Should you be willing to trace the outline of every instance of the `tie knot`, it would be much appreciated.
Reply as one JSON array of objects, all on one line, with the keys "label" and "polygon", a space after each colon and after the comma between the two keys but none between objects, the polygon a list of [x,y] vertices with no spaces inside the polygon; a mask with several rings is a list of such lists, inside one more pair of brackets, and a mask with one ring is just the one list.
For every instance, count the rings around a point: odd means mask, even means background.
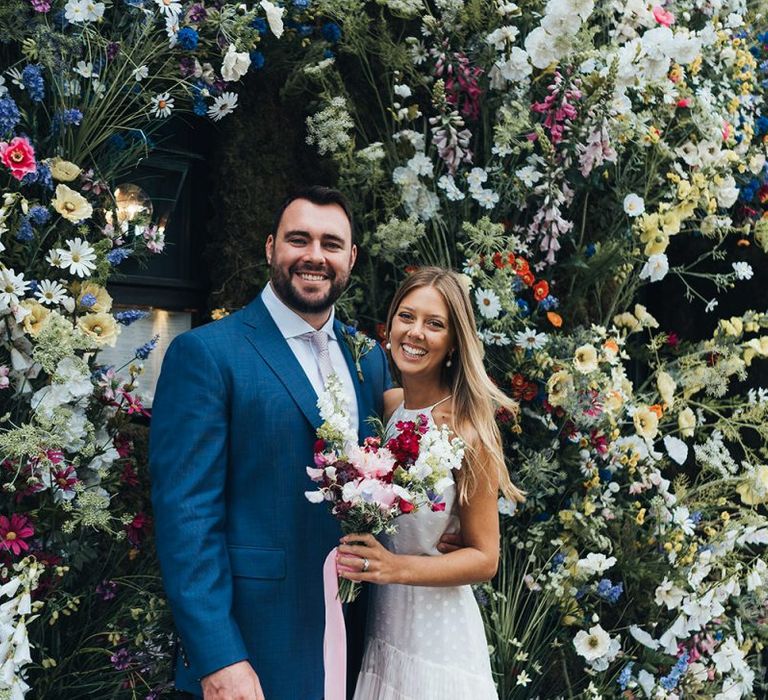
[{"label": "tie knot", "polygon": [[317,351],[320,352],[327,351],[328,347],[328,336],[325,331],[315,330],[303,334],[303,337],[307,338]]}]

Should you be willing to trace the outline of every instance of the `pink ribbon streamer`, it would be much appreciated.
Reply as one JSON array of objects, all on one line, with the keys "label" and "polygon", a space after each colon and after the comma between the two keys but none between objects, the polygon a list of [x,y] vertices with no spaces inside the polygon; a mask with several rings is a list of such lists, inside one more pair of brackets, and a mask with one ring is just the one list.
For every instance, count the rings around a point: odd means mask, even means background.
[{"label": "pink ribbon streamer", "polygon": [[346,700],[346,665],[347,661],[346,632],[342,606],[338,596],[338,580],[336,564],[337,548],[334,548],[326,558],[323,568],[323,575],[325,610],[325,625],[323,651],[325,676],[324,687],[324,700]]}]

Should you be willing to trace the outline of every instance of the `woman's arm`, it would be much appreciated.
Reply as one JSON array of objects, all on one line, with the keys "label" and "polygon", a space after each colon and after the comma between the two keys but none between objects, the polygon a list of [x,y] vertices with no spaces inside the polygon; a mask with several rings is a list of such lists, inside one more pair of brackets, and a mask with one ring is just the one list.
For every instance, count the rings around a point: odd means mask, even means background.
[{"label": "woman's arm", "polygon": [[383,395],[383,405],[384,409],[383,420],[385,426],[391,415],[403,400],[403,388],[393,388],[385,391]]},{"label": "woman's arm", "polygon": [[[338,567],[339,575],[353,581],[364,581],[379,584],[393,583],[428,586],[453,586],[487,581],[496,574],[499,555],[499,525],[497,505],[498,478],[482,471],[475,492],[459,510],[461,530],[464,546],[459,550],[440,556],[398,555],[389,551],[371,535],[361,535],[353,534],[343,537],[339,548]],[[363,558],[369,560],[368,572],[361,572]]]}]

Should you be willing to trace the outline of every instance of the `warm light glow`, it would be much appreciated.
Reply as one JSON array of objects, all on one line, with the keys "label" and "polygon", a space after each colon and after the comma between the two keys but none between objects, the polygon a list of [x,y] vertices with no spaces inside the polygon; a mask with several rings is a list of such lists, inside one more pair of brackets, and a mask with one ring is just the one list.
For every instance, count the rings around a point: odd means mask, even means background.
[{"label": "warm light glow", "polygon": [[151,199],[144,190],[137,185],[130,183],[125,183],[118,185],[114,192],[118,217],[118,221],[122,224],[136,221],[147,222],[151,219],[153,211],[153,205]]}]

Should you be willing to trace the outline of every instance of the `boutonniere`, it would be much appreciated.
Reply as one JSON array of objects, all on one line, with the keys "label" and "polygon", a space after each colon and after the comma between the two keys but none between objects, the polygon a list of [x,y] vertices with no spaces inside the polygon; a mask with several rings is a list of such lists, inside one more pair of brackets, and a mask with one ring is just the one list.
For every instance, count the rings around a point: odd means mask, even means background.
[{"label": "boutonniere", "polygon": [[376,341],[358,330],[352,326],[345,326],[341,329],[343,338],[350,350],[360,382],[364,381],[361,365],[362,358],[376,346]]}]

